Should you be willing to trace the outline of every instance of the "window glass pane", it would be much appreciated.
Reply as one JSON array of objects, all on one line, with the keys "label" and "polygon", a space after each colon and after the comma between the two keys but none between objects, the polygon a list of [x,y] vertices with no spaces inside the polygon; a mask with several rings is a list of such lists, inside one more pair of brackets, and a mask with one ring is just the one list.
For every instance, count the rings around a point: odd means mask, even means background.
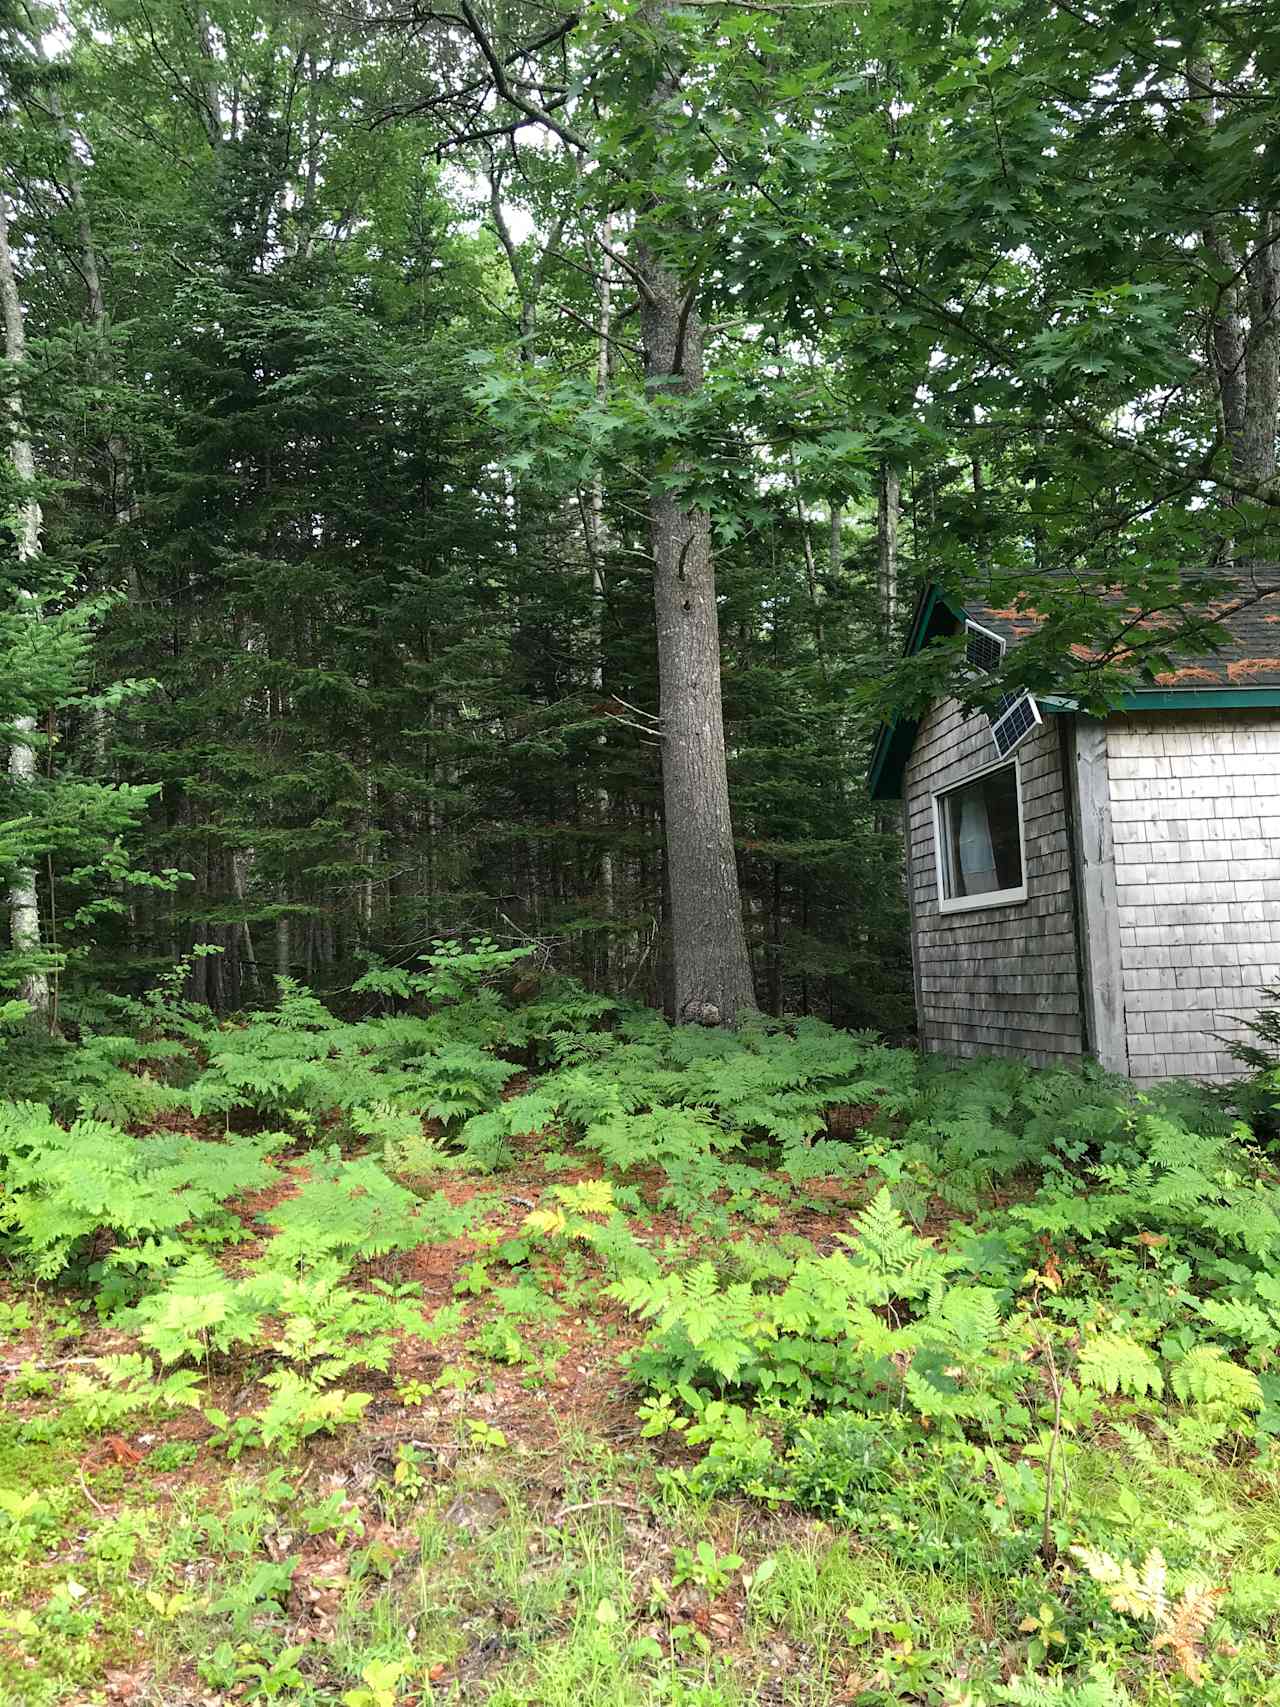
[{"label": "window glass pane", "polygon": [[1020,887],[1023,879],[1016,771],[1013,765],[989,772],[975,781],[939,798],[943,848],[943,882],[945,899],[957,899]]}]

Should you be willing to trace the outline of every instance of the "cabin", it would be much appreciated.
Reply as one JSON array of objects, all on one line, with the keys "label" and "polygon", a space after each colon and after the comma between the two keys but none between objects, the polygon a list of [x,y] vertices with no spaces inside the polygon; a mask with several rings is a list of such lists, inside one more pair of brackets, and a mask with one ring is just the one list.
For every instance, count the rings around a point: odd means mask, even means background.
[{"label": "cabin", "polygon": [[[922,1048],[959,1056],[1010,1055],[1042,1065],[1093,1060],[1142,1084],[1180,1076],[1226,1083],[1244,1072],[1223,1041],[1242,1036],[1265,987],[1280,983],[1280,601],[1270,598],[1220,621],[1230,641],[1217,652],[1134,688],[1105,719],[1083,715],[1069,701],[1008,694],[988,711],[968,711],[955,698],[940,698],[917,720],[900,718],[880,729],[869,777],[874,799],[902,801],[916,1002]],[[951,602],[935,587],[918,603],[906,649],[911,654],[964,627],[966,657],[974,671],[991,671],[1034,625],[1026,613]]]}]

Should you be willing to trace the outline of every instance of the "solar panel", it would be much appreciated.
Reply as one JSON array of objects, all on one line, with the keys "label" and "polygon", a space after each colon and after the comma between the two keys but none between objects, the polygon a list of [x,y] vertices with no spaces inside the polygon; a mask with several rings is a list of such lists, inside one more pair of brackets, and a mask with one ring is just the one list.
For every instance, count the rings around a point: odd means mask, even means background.
[{"label": "solar panel", "polygon": [[994,725],[1022,696],[1024,690],[1014,690],[1001,695],[987,713],[989,722]]},{"label": "solar panel", "polygon": [[998,669],[1003,659],[1005,649],[1004,642],[997,636],[971,622],[966,622],[966,660],[970,667],[983,673],[991,673]]},{"label": "solar panel", "polygon": [[1012,704],[998,718],[993,712],[991,719],[992,738],[999,757],[1007,757],[1027,735],[1042,723],[1041,715],[1034,699],[1029,694],[1024,693],[1013,696]]}]

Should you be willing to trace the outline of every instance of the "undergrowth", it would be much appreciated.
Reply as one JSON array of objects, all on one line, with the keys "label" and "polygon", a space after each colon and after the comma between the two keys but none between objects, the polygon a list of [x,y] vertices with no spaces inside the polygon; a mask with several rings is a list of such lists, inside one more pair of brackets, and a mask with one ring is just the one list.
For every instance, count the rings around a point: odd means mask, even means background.
[{"label": "undergrowth", "polygon": [[[486,943],[437,949],[417,970],[374,970],[361,995],[383,1011],[343,1020],[288,982],[276,1009],[221,1024],[164,986],[125,1015],[134,1029],[41,1048],[15,1034],[6,1061],[18,1097],[0,1107],[0,1238],[17,1286],[0,1319],[12,1344],[5,1427],[18,1455],[79,1453],[100,1440],[128,1464],[159,1434],[177,1472],[194,1461],[263,1476],[394,1424],[383,1524],[407,1522],[429,1497],[444,1435],[504,1463],[534,1409],[604,1359],[639,1442],[626,1468],[664,1524],[695,1527],[730,1509],[746,1534],[816,1520],[829,1556],[847,1559],[847,1597],[811,1658],[831,1698],[863,1702],[1245,1703],[1272,1699],[1280,1553],[1249,1507],[1274,1510],[1280,1413],[1280,1185],[1263,1149],[1220,1098],[1183,1085],[1144,1094],[1099,1072],[935,1063],[813,1022],[759,1025],[736,1035],[681,1028],[549,980],[524,1004],[501,993],[517,956]],[[646,1599],[632,1567],[590,1588],[585,1625],[561,1609],[488,1691],[494,1701],[570,1700],[592,1675],[603,1700],[753,1700],[752,1663],[828,1569],[810,1543],[673,1546]],[[406,1707],[460,1662],[453,1644],[398,1614],[340,1685],[289,1638],[299,1619],[278,1547],[256,1566],[257,1598],[169,1581],[124,1599],[158,1651],[226,1605],[233,1629],[200,1676],[214,1698]],[[93,1674],[77,1599],[51,1565],[0,1629],[0,1660],[45,1679]],[[13,1473],[0,1484],[0,1557],[52,1561],[70,1509],[65,1496]],[[357,1620],[387,1600],[369,1561],[344,1582]],[[373,1518],[331,1513],[350,1548]],[[930,1580],[942,1598],[932,1630],[919,1623]],[[33,1337],[86,1355],[32,1355]],[[635,1502],[605,1485],[587,1505]]]}]

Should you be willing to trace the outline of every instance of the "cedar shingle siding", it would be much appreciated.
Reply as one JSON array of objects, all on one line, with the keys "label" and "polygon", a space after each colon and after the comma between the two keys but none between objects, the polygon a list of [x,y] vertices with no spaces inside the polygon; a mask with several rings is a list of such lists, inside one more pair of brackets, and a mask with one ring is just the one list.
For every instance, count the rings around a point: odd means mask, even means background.
[{"label": "cedar shingle siding", "polygon": [[1069,856],[1069,817],[1064,794],[1056,719],[1051,718],[1019,747],[1024,815],[1024,852],[1029,898],[1024,902],[959,913],[941,913],[938,904],[932,797],[990,763],[995,756],[986,717],[964,714],[957,701],[937,701],[921,722],[903,779],[919,1019],[923,1046],[952,1055],[1015,1055],[1042,1064],[1079,1059],[1083,1051],[1077,951]]},{"label": "cedar shingle siding", "polygon": [[[938,701],[922,719],[896,718],[881,728],[869,770],[873,799],[904,799],[917,1006],[923,1047],[956,1055],[1005,1054],[1045,1064],[1091,1056],[1142,1083],[1178,1076],[1230,1081],[1245,1070],[1228,1055],[1225,1042],[1246,1036],[1264,989],[1280,985],[1280,591],[1238,609],[1208,607],[1216,650],[1133,687],[1122,699],[1123,710],[1101,720],[1068,709],[1070,702],[1041,700],[1047,723],[1020,746],[1028,900],[943,913],[938,904],[932,797],[990,766],[994,755],[985,716],[965,716],[955,700]],[[912,620],[906,655],[913,657],[972,619],[1014,648],[1042,619],[1029,607],[958,606],[933,585],[923,591]]]},{"label": "cedar shingle siding", "polygon": [[1245,1071],[1227,1055],[1217,1034],[1239,1035],[1245,1030],[1238,1016],[1256,1009],[1258,988],[1280,982],[1280,720],[1275,712],[1225,712],[1111,720],[1107,726],[1107,755],[1129,1072],[1139,1082],[1173,1076],[1231,1078]]}]

